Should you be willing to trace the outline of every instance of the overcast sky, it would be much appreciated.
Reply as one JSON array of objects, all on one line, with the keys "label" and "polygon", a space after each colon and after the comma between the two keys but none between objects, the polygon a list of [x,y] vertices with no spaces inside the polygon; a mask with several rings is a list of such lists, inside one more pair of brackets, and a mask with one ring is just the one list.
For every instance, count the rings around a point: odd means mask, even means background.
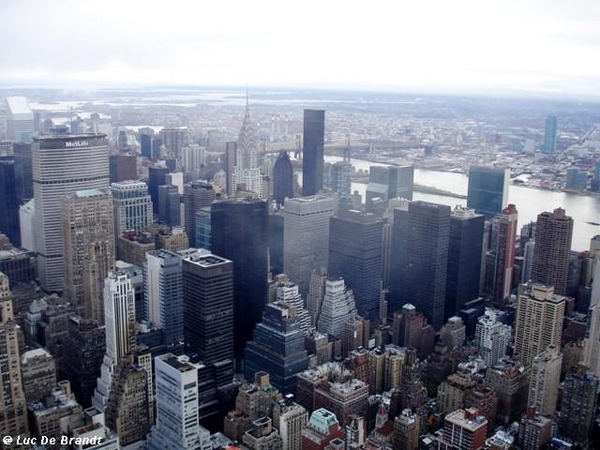
[{"label": "overcast sky", "polygon": [[223,0],[170,1],[98,0],[0,0],[0,85],[130,86],[154,84],[282,86],[375,89],[417,91],[528,93],[600,96],[600,0],[422,0],[369,1],[301,0],[293,2],[278,0],[233,1]]}]

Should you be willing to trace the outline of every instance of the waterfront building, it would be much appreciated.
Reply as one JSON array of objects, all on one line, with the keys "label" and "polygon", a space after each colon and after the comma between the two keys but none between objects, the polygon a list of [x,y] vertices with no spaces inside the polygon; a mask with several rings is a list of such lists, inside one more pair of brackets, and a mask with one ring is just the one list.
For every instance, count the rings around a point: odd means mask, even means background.
[{"label": "waterfront building", "polygon": [[488,219],[501,212],[508,199],[508,188],[510,181],[510,173],[509,169],[498,169],[490,167],[476,166],[471,166],[469,171],[467,207],[474,209],[478,213],[484,214]]}]

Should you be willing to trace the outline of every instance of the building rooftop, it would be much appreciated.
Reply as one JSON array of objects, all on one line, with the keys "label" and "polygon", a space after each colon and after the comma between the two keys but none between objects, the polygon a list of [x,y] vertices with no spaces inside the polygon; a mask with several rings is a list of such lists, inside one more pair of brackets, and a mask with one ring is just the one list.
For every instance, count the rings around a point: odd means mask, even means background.
[{"label": "building rooftop", "polygon": [[21,362],[22,364],[26,364],[32,359],[41,357],[48,358],[52,358],[52,356],[45,349],[41,348],[37,348],[37,349],[30,350],[23,353],[21,357]]},{"label": "building rooftop", "polygon": [[89,189],[87,190],[80,190],[75,192],[74,194],[76,197],[83,198],[101,196],[105,196],[106,192],[103,191],[98,189]]},{"label": "building rooftop", "polygon": [[30,115],[29,119],[33,119],[33,113],[31,109],[28,101],[26,97],[20,96],[7,96],[6,99],[6,103],[8,107],[10,114],[14,116],[20,115],[24,117],[18,117],[25,119],[24,115]]}]

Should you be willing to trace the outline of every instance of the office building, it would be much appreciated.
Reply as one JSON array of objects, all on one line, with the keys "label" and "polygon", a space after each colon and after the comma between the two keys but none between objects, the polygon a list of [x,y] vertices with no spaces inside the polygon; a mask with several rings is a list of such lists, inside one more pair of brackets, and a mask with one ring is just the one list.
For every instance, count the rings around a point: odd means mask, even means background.
[{"label": "office building", "polygon": [[382,240],[383,227],[385,220],[371,213],[363,213],[353,210],[339,211],[337,215],[330,218],[329,237],[329,276],[343,278],[347,287],[353,290],[358,314],[367,319],[374,319],[378,317],[381,286]]},{"label": "office building", "polygon": [[93,406],[101,411],[105,411],[118,367],[128,358],[132,355],[136,345],[135,336],[135,304],[134,291],[129,273],[116,271],[109,274],[105,281],[104,288],[104,302],[106,350],[101,368],[101,374],[97,381],[97,385],[92,401]]},{"label": "office building", "polygon": [[420,428],[420,417],[416,416],[410,409],[404,409],[401,414],[394,419],[393,444],[393,448],[412,450],[418,450],[419,446]]},{"label": "office building", "polygon": [[144,266],[144,295],[145,313],[144,317],[153,327],[163,330],[164,336],[164,343],[170,352],[181,352],[184,340],[184,307],[182,273],[182,264],[180,255],[172,251],[162,249],[146,252],[146,262]]},{"label": "office building", "polygon": [[289,280],[286,275],[282,274],[275,277],[274,284],[275,282],[275,292],[274,299],[279,302],[284,302],[295,309],[300,325],[301,330],[303,334],[307,334],[311,327],[311,318],[309,313],[305,306],[304,300],[300,295],[298,285],[297,285]]},{"label": "office building", "polygon": [[3,435],[15,437],[26,434],[28,430],[27,415],[27,405],[22,385],[18,331],[13,311],[13,302],[9,288],[9,280],[7,276],[0,272],[0,361],[0,374],[2,378],[3,394],[0,398],[0,429]]},{"label": "office building", "polygon": [[168,155],[172,158],[181,160],[182,152],[183,148],[189,145],[190,141],[190,130],[186,127],[175,127],[171,128],[164,128],[159,132],[159,136],[166,149]]},{"label": "office building", "polygon": [[442,383],[437,386],[436,411],[446,414],[461,408],[464,404],[464,398],[467,392],[475,387],[476,383],[472,378],[470,371],[462,371],[460,370],[450,375]]},{"label": "office building", "polygon": [[14,157],[10,156],[2,156],[0,159],[0,232],[6,235],[14,247],[21,247],[21,241],[19,217],[19,206],[16,188],[15,169],[15,164]]},{"label": "office building", "polygon": [[566,171],[565,189],[568,190],[578,191],[585,190],[587,186],[588,180],[588,175],[587,171],[582,170],[575,168],[571,168]]},{"label": "office building", "polygon": [[424,314],[416,309],[414,305],[407,303],[402,306],[401,310],[395,310],[393,317],[392,343],[401,346],[414,348],[420,357],[425,358],[433,352],[435,339],[435,331],[432,326],[428,322]]},{"label": "office building", "polygon": [[302,196],[312,196],[317,194],[323,187],[324,147],[325,110],[304,110],[303,137],[303,151],[302,155],[303,161],[302,172],[303,170]]},{"label": "office building", "polygon": [[228,197],[233,196],[236,190],[235,179],[235,175],[234,173],[236,164],[237,152],[237,142],[225,142],[225,155],[224,168],[226,175],[227,190],[226,193]]},{"label": "office building", "polygon": [[148,187],[145,182],[133,180],[127,180],[122,182],[112,183],[110,187],[113,201],[113,209],[115,236],[115,240],[119,238],[125,231],[142,231],[152,223],[152,200],[148,192]]},{"label": "office building", "polygon": [[184,313],[183,320],[186,354],[196,355],[206,364],[229,364],[229,370],[232,370],[234,333],[234,283],[233,262],[203,250],[195,251],[190,250],[182,255]]},{"label": "office building", "polygon": [[302,442],[302,431],[306,426],[308,422],[308,413],[306,409],[297,403],[293,401],[293,395],[288,395],[273,406],[273,425],[279,432],[282,442],[282,450],[300,450]]},{"label": "office building", "polygon": [[210,206],[215,199],[216,194],[211,184],[200,181],[195,181],[185,184],[184,189],[183,200],[185,212],[184,219],[184,225],[190,244],[196,247],[198,246],[196,236],[197,222],[197,213],[203,208]]},{"label": "office building", "polygon": [[307,309],[311,318],[311,323],[314,328],[318,323],[321,312],[323,299],[325,294],[326,283],[328,279],[327,269],[324,267],[312,271],[310,281],[307,297],[306,299]]},{"label": "office building", "polygon": [[258,148],[256,140],[256,134],[255,125],[251,122],[248,99],[246,99],[245,113],[236,148],[236,163],[233,172],[232,195],[239,186],[244,185],[243,190],[253,192],[259,197],[268,197],[268,193],[264,193],[261,172],[258,166]]},{"label": "office building", "polygon": [[5,98],[6,104],[6,139],[13,142],[22,143],[28,143],[36,133],[35,118],[28,101],[25,97],[19,96],[10,96]]},{"label": "office building", "polygon": [[343,382],[324,383],[316,387],[314,393],[314,400],[315,408],[325,408],[339,418],[340,425],[344,427],[351,423],[352,418],[357,415],[365,417],[367,414],[368,406],[369,388],[366,383],[356,378],[353,378]]},{"label": "office building", "polygon": [[35,139],[32,148],[33,181],[34,185],[36,245],[38,254],[38,271],[41,287],[47,291],[63,291],[63,277],[65,270],[63,255],[63,230],[59,214],[61,198],[80,190],[105,189],[109,187],[108,145],[106,135],[98,134],[96,135],[83,135],[50,137]]},{"label": "office building", "polygon": [[300,197],[288,200],[283,211],[284,223],[284,271],[292,281],[299,285],[301,295],[306,295],[308,288],[312,271],[319,268],[328,266],[329,240],[329,219],[335,212],[336,202],[334,198],[321,195],[316,195],[308,197]]},{"label": "office building", "polygon": [[545,445],[549,443],[552,437],[552,432],[553,424],[552,420],[539,414],[534,407],[528,407],[526,412],[519,423],[518,440],[519,447],[525,450],[538,450],[544,448]]},{"label": "office building", "polygon": [[590,306],[588,316],[588,322],[587,335],[585,341],[585,346],[583,362],[596,377],[600,379],[600,265],[596,259],[596,265],[594,271],[594,277],[592,287]]},{"label": "office building", "polygon": [[317,328],[319,332],[342,339],[345,327],[345,323],[352,318],[356,317],[357,313],[354,296],[352,290],[348,289],[345,284],[344,279],[340,278],[336,279],[328,279],[325,284],[325,291],[317,324]]},{"label": "office building", "polygon": [[390,279],[391,303],[388,308],[388,316],[407,303],[411,303],[424,314],[435,329],[439,330],[444,322],[445,297],[446,289],[451,208],[447,206],[419,201],[408,204],[408,211],[396,209],[392,232],[393,240],[393,247],[391,251],[391,271]]},{"label": "office building", "polygon": [[566,216],[566,211],[560,207],[551,212],[539,213],[536,225],[535,248],[532,271],[532,281],[554,287],[555,293],[559,295],[566,295],[568,270],[573,230],[573,220],[570,216]]},{"label": "office building", "polygon": [[531,366],[531,370],[528,402],[528,406],[533,406],[541,415],[550,417],[554,416],[556,410],[563,357],[558,346],[549,346],[546,350],[534,357]]},{"label": "office building", "polygon": [[159,186],[167,184],[166,175],[172,172],[171,168],[163,166],[155,166],[153,167],[149,167],[148,172],[148,192],[151,198],[153,207],[153,212],[158,213],[159,200],[158,195],[158,188]]},{"label": "office building", "polygon": [[32,144],[19,144],[13,143],[15,168],[15,178],[17,198],[20,205],[32,199],[34,195],[33,192],[32,165]]},{"label": "office building", "polygon": [[108,189],[100,190],[94,190],[77,191],[62,198],[61,203],[61,219],[63,230],[64,288],[64,295],[67,300],[77,306],[82,314],[88,318],[103,323],[104,318],[103,309],[103,297],[104,281],[110,271],[114,268],[115,260],[115,252],[113,206],[112,198]]},{"label": "office building", "polygon": [[382,166],[371,166],[369,173],[369,181],[366,192],[366,210],[376,212],[383,212],[378,210],[377,205],[383,205],[387,207],[388,201],[392,199],[399,198],[413,200],[414,180],[414,166],[392,166],[388,167]]},{"label": "office building", "polygon": [[268,295],[267,285],[268,275],[268,206],[266,202],[256,199],[237,199],[214,203],[211,208],[211,245],[213,253],[232,261],[234,265],[234,339],[235,357],[238,361],[243,358],[245,345],[252,337],[252,332],[256,324],[261,320],[262,314]]},{"label": "office building", "polygon": [[589,439],[596,413],[597,399],[599,380],[582,363],[572,367],[567,373],[563,386],[560,416],[558,423],[558,432],[559,436],[569,439],[585,447]]},{"label": "office building", "polygon": [[150,129],[142,131],[140,128],[139,140],[140,142],[140,152],[142,157],[149,159],[153,159],[152,150],[152,137],[154,133],[153,128],[148,128]]},{"label": "office building", "polygon": [[282,450],[282,440],[277,430],[272,427],[272,421],[270,417],[264,416],[252,422],[250,426],[250,429],[245,432],[242,439],[243,444],[250,450]]},{"label": "office building", "polygon": [[473,209],[478,213],[484,214],[488,219],[501,212],[508,199],[508,188],[510,180],[510,173],[509,169],[498,169],[489,167],[475,166],[471,166],[469,171],[467,207]]},{"label": "office building", "polygon": [[496,392],[498,398],[497,417],[497,422],[501,424],[508,424],[519,419],[527,404],[528,396],[529,376],[528,372],[523,364],[505,357],[499,360],[496,365],[486,368],[485,385]]},{"label": "office building", "polygon": [[533,267],[533,263],[535,251],[535,239],[530,239],[524,243],[523,248],[523,264],[521,270],[521,283],[528,283],[531,279]]},{"label": "office building", "polygon": [[475,299],[479,296],[479,291],[481,268],[481,259],[483,240],[484,216],[477,214],[471,209],[458,206],[451,212],[450,221],[446,291],[445,313],[446,319],[458,313],[464,306],[468,302]]},{"label": "office building", "polygon": [[446,449],[459,448],[462,450],[476,450],[483,449],[485,445],[488,424],[486,418],[480,415],[478,410],[474,408],[470,408],[466,410],[459,409],[447,415],[444,420],[444,425],[442,431],[442,435],[438,440],[436,447],[440,449]]},{"label": "office building", "polygon": [[202,172],[206,164],[206,149],[196,144],[191,144],[182,148],[182,169],[184,173],[189,175],[192,180],[199,179]]},{"label": "office building", "polygon": [[551,346],[560,347],[561,343],[562,330],[565,308],[565,297],[554,294],[554,288],[531,282],[529,285],[521,285],[518,293],[515,329],[515,356],[527,366],[532,364],[534,358]]},{"label": "office building", "polygon": [[21,357],[21,369],[23,390],[27,404],[36,401],[43,400],[50,392],[57,382],[56,367],[55,359],[47,351],[42,348],[30,350],[23,353]]},{"label": "office building", "polygon": [[306,427],[302,432],[302,444],[301,448],[304,450],[324,450],[329,447],[330,442],[337,439],[340,440],[344,439],[344,429],[341,427],[335,414],[327,409],[321,408],[314,411],[311,415],[308,423]]},{"label": "office building", "polygon": [[161,223],[171,226],[181,226],[181,197],[177,186],[166,184],[158,187],[159,204],[158,209],[158,215]]},{"label": "office building", "polygon": [[511,343],[512,335],[512,328],[508,325],[504,324],[497,319],[497,311],[487,308],[484,315],[479,317],[477,322],[475,336],[475,344],[478,348],[479,354],[483,359],[487,367],[492,367],[502,358],[506,355],[508,345]]},{"label": "office building", "polygon": [[283,206],[286,198],[294,198],[294,175],[293,167],[290,161],[287,151],[281,150],[275,162],[273,170],[273,197],[278,206]]},{"label": "office building", "polygon": [[497,231],[491,258],[493,262],[491,287],[490,292],[495,303],[503,306],[509,299],[512,290],[515,267],[515,258],[518,212],[514,204],[509,204],[495,220],[493,226]]},{"label": "office building", "polygon": [[547,117],[545,124],[544,140],[542,144],[541,149],[542,153],[549,154],[555,154],[556,150],[557,138],[557,119],[555,115],[552,114]]},{"label": "office building", "polygon": [[352,203],[351,198],[352,192],[351,187],[353,171],[353,167],[347,155],[345,155],[344,160],[333,163],[334,164],[326,163],[324,169],[324,187],[330,189],[337,194],[339,201],[339,208],[345,210],[352,209]]},{"label": "office building", "polygon": [[78,316],[72,316],[68,318],[67,333],[64,339],[64,345],[69,351],[65,353],[62,366],[60,368],[60,378],[69,380],[74,394],[80,404],[85,408],[90,407],[97,380],[100,376],[102,363],[106,350],[106,342],[105,327],[99,327],[98,323]]},{"label": "office building", "polygon": [[210,443],[210,433],[199,424],[198,391],[198,376],[199,364],[189,363],[189,358],[184,355],[178,357],[169,353],[155,358],[156,410],[156,423],[148,437],[146,447],[150,450],[162,450],[166,448],[210,450],[212,447]]},{"label": "office building", "polygon": [[137,158],[135,154],[120,153],[122,154],[112,155],[109,158],[109,167],[110,181],[111,183],[129,180],[137,180]]},{"label": "office building", "polygon": [[263,319],[255,328],[252,342],[248,342],[245,351],[245,377],[249,380],[253,379],[256,373],[262,371],[269,373],[272,385],[285,395],[295,392],[296,380],[296,374],[308,368],[308,357],[304,345],[304,338],[295,309],[286,303],[278,302],[267,304],[263,315]]}]

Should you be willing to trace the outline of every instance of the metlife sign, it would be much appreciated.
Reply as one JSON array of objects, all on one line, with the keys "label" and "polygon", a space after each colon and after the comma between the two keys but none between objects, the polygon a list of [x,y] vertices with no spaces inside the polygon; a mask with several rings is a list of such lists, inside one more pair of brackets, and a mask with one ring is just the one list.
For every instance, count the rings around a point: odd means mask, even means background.
[{"label": "metlife sign", "polygon": [[89,147],[89,142],[87,141],[66,141],[65,144],[65,148],[74,148],[85,147]]}]

